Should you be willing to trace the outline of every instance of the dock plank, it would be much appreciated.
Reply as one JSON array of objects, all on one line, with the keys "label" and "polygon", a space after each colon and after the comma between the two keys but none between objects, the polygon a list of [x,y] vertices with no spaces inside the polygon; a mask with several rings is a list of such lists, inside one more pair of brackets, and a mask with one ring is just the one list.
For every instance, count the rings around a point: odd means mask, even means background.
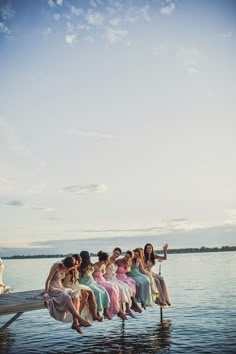
[{"label": "dock plank", "polygon": [[43,292],[42,288],[41,290],[26,291],[22,292],[18,292],[6,294],[1,294],[0,297],[0,316],[3,315],[14,314],[20,312],[24,312],[42,309],[45,308],[44,300],[42,296],[39,295]]}]

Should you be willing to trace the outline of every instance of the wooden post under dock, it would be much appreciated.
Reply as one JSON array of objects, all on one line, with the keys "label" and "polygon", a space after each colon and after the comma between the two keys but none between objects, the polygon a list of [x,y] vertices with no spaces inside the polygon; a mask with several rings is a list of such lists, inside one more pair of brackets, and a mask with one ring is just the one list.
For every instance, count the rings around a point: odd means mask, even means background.
[{"label": "wooden post under dock", "polygon": [[44,300],[42,294],[43,290],[32,290],[34,291],[14,292],[16,293],[2,294],[0,296],[0,316],[13,314],[15,315],[0,328],[0,332],[2,331],[18,318],[25,312],[43,309],[45,308]]}]

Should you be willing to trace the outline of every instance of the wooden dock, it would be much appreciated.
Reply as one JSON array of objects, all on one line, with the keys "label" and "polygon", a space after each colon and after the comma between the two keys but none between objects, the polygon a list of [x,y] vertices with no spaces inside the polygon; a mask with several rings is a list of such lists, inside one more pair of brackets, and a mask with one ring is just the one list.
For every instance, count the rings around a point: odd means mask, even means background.
[{"label": "wooden dock", "polygon": [[44,300],[42,295],[43,289],[39,290],[27,291],[22,292],[18,292],[6,294],[0,294],[0,316],[12,314],[16,314],[0,328],[0,332],[6,328],[19,317],[25,312],[43,309],[45,308]]}]

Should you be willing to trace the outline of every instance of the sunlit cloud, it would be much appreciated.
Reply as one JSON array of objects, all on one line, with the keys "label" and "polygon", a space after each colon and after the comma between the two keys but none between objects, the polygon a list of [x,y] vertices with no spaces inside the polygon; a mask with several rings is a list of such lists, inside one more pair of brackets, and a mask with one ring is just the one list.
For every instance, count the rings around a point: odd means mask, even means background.
[{"label": "sunlit cloud", "polygon": [[77,34],[72,34],[70,35],[66,35],[65,38],[65,42],[71,46],[72,47],[74,47],[77,41]]},{"label": "sunlit cloud", "polygon": [[101,192],[105,192],[107,189],[106,185],[102,184],[89,184],[87,185],[73,185],[67,186],[63,188],[64,191],[69,192],[75,194],[84,194]]}]

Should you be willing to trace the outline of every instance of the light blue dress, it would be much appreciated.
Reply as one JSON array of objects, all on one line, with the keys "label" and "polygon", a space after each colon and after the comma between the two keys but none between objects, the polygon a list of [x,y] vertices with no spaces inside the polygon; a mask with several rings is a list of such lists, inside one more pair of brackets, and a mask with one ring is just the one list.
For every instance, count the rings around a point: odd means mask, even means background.
[{"label": "light blue dress", "polygon": [[138,290],[136,294],[136,298],[138,302],[139,302],[143,305],[149,306],[153,306],[153,300],[150,282],[149,278],[140,271],[139,266],[139,262],[138,262],[131,264],[131,272],[128,272],[127,275],[134,279],[136,281]]}]

